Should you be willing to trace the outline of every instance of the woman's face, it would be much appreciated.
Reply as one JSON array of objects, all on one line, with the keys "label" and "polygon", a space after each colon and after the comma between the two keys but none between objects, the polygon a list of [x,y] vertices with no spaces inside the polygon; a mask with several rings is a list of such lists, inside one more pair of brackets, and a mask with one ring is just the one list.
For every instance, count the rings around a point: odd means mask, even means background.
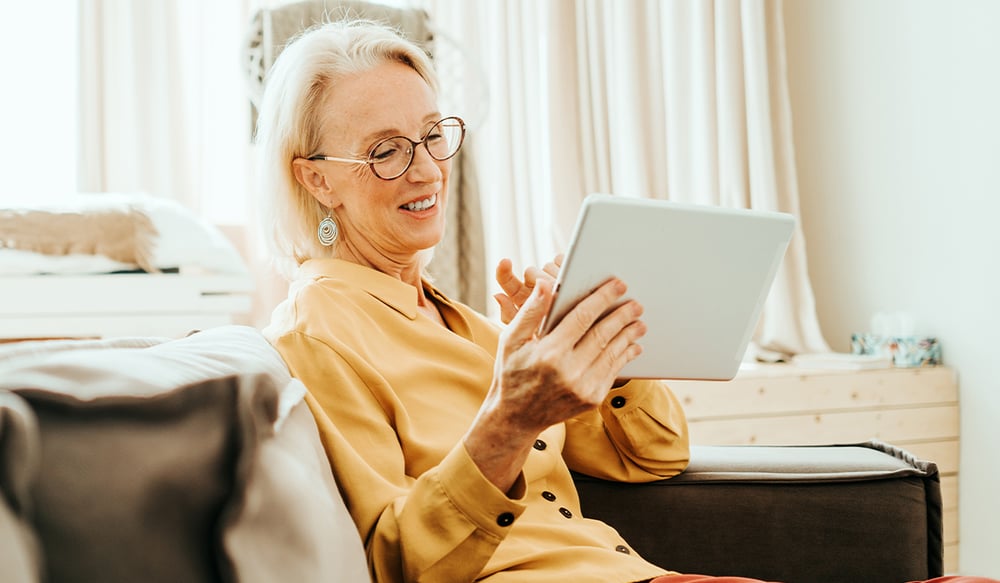
[{"label": "woman's face", "polygon": [[[312,162],[325,177],[329,188],[328,200],[322,201],[334,210],[343,244],[348,245],[349,251],[363,255],[367,260],[377,264],[383,259],[403,263],[412,262],[417,252],[434,246],[442,239],[445,226],[445,210],[451,161],[435,161],[421,144],[415,150],[411,165],[403,175],[393,180],[383,180],[375,176],[368,165],[325,161]],[[366,159],[374,144],[387,137],[404,136],[418,142],[441,117],[433,91],[417,72],[403,63],[391,62],[343,79],[331,89],[324,102],[321,148],[323,155]]]}]

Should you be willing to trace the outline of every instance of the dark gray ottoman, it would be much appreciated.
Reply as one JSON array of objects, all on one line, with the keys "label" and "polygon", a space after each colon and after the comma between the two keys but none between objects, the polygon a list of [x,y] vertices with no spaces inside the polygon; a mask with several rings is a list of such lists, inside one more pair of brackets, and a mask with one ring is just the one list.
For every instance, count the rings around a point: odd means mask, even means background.
[{"label": "dark gray ottoman", "polygon": [[673,479],[646,484],[623,484],[576,476],[584,515],[611,523],[646,559],[673,571],[721,576],[734,575],[788,583],[895,583],[941,576],[943,569],[941,498],[937,467],[931,462],[918,460],[903,450],[881,442],[873,441],[856,445],[783,447],[749,446],[694,446],[689,469]]}]

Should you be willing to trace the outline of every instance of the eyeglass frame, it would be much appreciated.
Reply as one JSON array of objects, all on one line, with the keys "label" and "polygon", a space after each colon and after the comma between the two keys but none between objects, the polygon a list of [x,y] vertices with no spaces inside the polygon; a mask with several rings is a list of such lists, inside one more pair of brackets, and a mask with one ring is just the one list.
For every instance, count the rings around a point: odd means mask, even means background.
[{"label": "eyeglass frame", "polygon": [[[367,158],[349,158],[320,155],[313,155],[305,159],[312,161],[330,161],[346,163],[367,164],[375,177],[387,181],[395,180],[403,176],[411,167],[416,154],[416,147],[423,145],[433,160],[443,161],[453,158],[460,150],[466,134],[466,125],[463,119],[457,116],[447,116],[435,122],[424,136],[418,141],[414,141],[408,137],[400,135],[387,137],[380,140],[371,147]],[[388,178],[380,175],[375,168],[376,160],[373,159],[373,153],[386,141],[402,139],[410,143],[409,160],[402,170],[396,175]],[[432,130],[446,120],[457,120],[461,129],[458,145],[453,153],[443,158],[438,158],[430,151],[427,141]]]}]

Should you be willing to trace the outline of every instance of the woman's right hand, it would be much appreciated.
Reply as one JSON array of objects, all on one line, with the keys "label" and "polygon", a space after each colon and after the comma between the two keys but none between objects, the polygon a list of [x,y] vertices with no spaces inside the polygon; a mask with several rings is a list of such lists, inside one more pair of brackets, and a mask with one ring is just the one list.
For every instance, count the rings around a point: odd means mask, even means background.
[{"label": "woman's right hand", "polygon": [[538,336],[537,332],[553,300],[552,282],[539,280],[531,297],[501,337],[494,386],[499,393],[501,405],[511,410],[526,429],[539,432],[552,425],[574,417],[600,404],[603,400],[623,367],[641,353],[641,346],[635,342],[646,332],[645,324],[639,321],[643,308],[635,301],[629,301],[602,317],[626,292],[626,285],[618,279],[607,282],[581,301],[554,329],[544,336]]},{"label": "woman's right hand", "polygon": [[504,491],[513,484],[537,435],[549,426],[568,420],[597,406],[604,400],[622,368],[641,353],[641,346],[636,343],[647,329],[640,319],[642,308],[635,300],[624,303],[602,317],[626,292],[626,284],[616,279],[607,282],[577,304],[557,326],[544,336],[538,336],[538,330],[553,300],[553,281],[539,278],[531,295],[501,336],[491,389],[476,420],[465,439],[466,446],[485,476]]}]

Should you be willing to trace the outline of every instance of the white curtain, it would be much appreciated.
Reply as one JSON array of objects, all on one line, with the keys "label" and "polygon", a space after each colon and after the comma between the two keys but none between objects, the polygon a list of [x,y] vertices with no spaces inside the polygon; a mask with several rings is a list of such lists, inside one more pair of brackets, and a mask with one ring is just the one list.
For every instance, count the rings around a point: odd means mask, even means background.
[{"label": "white curtain", "polygon": [[[591,191],[799,213],[785,68],[781,0],[397,0],[392,4],[425,7],[440,32],[434,52],[449,64],[442,72],[447,111],[467,118],[473,131],[485,220],[488,274],[501,256],[511,256],[518,267],[542,263],[564,249],[582,199]],[[244,44],[251,9],[282,3],[277,0],[171,0],[80,0],[81,36],[80,186],[82,190],[145,191],[174,198],[222,223],[245,224],[251,197]],[[792,241],[755,338],[759,346],[785,353],[828,351],[817,324],[801,229]]]},{"label": "white curtain", "polygon": [[[799,214],[785,64],[781,0],[509,0],[502,2],[446,0],[400,2],[425,7],[439,27],[457,42],[467,60],[484,73],[490,92],[488,113],[475,124],[486,221],[488,262],[492,265],[503,256],[511,256],[519,266],[542,263],[565,248],[582,199],[593,191]],[[756,346],[785,354],[829,351],[818,326],[801,228],[796,232],[769,298],[755,338]]]},{"label": "white curtain", "polygon": [[78,189],[84,191],[144,192],[173,199],[215,224],[242,253],[254,278],[255,292],[247,324],[264,325],[272,308],[284,295],[283,284],[261,252],[253,229],[256,197],[252,177],[251,117],[245,43],[252,12],[278,4],[281,0],[172,0],[164,2],[143,0],[79,0],[80,118],[78,169]]},{"label": "white curtain", "polygon": [[242,45],[248,20],[250,0],[172,0],[164,3],[141,0],[79,0],[80,36],[80,115],[78,185],[81,191],[144,192],[176,200],[223,225],[244,223],[248,203],[249,149],[247,85]]}]

